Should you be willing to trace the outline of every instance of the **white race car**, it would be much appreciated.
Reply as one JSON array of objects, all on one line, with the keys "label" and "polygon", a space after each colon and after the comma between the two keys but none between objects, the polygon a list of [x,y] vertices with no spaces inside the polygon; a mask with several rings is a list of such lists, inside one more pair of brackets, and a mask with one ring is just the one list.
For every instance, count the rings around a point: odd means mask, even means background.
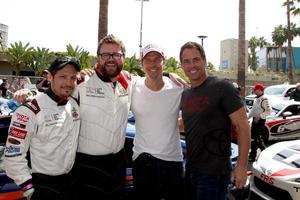
[{"label": "white race car", "polygon": [[253,164],[252,174],[251,179],[250,186],[250,190],[251,190],[249,199],[254,200],[260,199],[273,200],[300,200],[300,140],[294,140],[274,144],[262,151],[257,159]]},{"label": "white race car", "polygon": [[[266,87],[264,91],[264,95],[271,101],[269,102],[276,102],[276,100],[289,100],[290,96],[290,94],[296,87],[296,85],[282,84],[278,85],[273,85]],[[252,107],[256,95],[252,94],[245,97],[246,105],[250,108]]]},{"label": "white race car", "polygon": [[300,102],[291,100],[289,101],[277,101],[272,104],[272,108],[273,112],[271,115],[266,118],[266,122],[265,125],[268,131],[267,137],[266,140],[269,141],[287,140],[296,139],[300,139]]}]

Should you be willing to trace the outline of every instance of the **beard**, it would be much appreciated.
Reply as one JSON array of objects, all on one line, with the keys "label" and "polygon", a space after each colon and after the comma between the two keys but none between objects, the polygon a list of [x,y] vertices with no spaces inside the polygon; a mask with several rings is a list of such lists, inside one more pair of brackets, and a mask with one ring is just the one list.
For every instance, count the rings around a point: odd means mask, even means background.
[{"label": "beard", "polygon": [[108,61],[106,62],[102,65],[100,65],[100,70],[103,75],[107,77],[112,78],[116,77],[122,70],[123,66],[122,64],[118,64],[117,62],[113,61]]}]

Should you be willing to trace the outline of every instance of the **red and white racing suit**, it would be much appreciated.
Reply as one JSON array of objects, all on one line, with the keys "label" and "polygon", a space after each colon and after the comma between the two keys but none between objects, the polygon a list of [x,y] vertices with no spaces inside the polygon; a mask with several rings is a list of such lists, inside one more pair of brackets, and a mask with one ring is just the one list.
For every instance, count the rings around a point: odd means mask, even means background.
[{"label": "red and white racing suit", "polygon": [[[47,93],[39,93],[31,102],[21,106],[16,110],[12,117],[4,156],[4,164],[7,175],[14,180],[17,185],[25,186],[32,183],[32,174],[36,173],[51,176],[58,176],[69,173],[72,168],[74,163],[77,148],[80,123],[80,119],[78,102],[72,98],[60,102],[58,98],[50,89]],[[30,147],[31,169],[28,166],[26,155]],[[26,185],[21,185],[25,183]]]}]

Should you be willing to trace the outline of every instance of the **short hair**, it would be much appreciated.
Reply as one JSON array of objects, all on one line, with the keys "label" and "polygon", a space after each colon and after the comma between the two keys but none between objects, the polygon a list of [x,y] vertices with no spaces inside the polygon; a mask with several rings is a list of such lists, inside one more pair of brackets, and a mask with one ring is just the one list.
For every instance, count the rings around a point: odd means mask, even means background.
[{"label": "short hair", "polygon": [[181,47],[180,52],[179,59],[180,57],[180,62],[182,62],[182,55],[184,50],[187,49],[192,49],[194,48],[199,51],[200,55],[201,55],[202,59],[206,61],[206,57],[205,52],[202,46],[199,44],[195,42],[190,41],[186,43]]},{"label": "short hair", "polygon": [[118,38],[111,34],[110,34],[101,39],[98,45],[97,51],[97,55],[101,54],[100,53],[100,50],[103,44],[110,44],[108,43],[112,44],[116,44],[120,46],[123,54],[124,56],[126,52],[125,46],[122,41]]}]

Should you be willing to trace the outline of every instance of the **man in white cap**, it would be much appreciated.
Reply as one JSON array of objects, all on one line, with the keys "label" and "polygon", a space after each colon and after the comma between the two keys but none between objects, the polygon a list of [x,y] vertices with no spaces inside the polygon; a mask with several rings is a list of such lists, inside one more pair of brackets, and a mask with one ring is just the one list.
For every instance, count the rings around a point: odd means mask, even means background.
[{"label": "man in white cap", "polygon": [[183,168],[182,165],[183,158],[180,141],[180,136],[177,121],[179,113],[181,95],[183,88],[176,85],[168,78],[163,76],[163,70],[165,62],[165,56],[161,48],[154,44],[150,44],[143,48],[141,56],[142,67],[147,77],[139,78],[133,88],[131,110],[133,111],[136,121],[136,134],[134,139],[133,156],[134,163],[133,166],[134,186],[136,190],[137,199],[146,199],[157,200],[162,198],[167,200],[172,199],[182,199]]}]

